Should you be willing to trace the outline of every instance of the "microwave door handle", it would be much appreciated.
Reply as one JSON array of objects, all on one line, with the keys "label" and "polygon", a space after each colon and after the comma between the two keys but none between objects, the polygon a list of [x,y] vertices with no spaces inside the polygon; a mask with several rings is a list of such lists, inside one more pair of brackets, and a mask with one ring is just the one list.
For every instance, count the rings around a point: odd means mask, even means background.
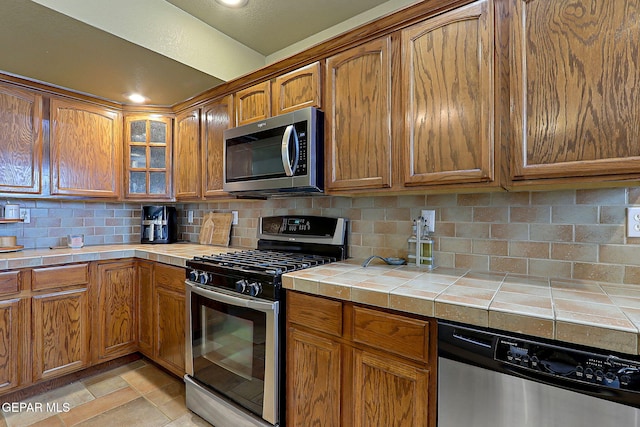
[{"label": "microwave door handle", "polygon": [[[282,140],[281,147],[281,151],[282,161],[286,176],[293,176],[298,164],[299,156],[299,143],[297,135],[295,131],[294,125],[288,125],[285,130]],[[289,148],[291,141],[291,137],[293,134],[293,143],[294,145],[295,157],[292,165],[289,155]]]}]

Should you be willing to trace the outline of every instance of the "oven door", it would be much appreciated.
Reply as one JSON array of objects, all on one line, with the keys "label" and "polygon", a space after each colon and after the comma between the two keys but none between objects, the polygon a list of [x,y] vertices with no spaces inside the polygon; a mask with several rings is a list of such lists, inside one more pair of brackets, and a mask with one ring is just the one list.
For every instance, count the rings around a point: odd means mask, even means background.
[{"label": "oven door", "polygon": [[[193,383],[210,393],[233,403],[274,425],[279,424],[279,371],[278,320],[279,302],[258,300],[217,290],[205,289],[187,280],[187,314],[190,331],[187,346],[187,375],[194,379]],[[203,405],[208,407],[206,411],[215,411],[214,405]],[[211,414],[212,419],[221,420],[220,416]]]}]

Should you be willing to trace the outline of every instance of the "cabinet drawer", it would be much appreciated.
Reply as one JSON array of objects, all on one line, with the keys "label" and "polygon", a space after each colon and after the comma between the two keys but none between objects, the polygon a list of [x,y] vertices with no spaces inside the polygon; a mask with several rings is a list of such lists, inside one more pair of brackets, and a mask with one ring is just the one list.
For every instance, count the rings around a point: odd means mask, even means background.
[{"label": "cabinet drawer", "polygon": [[158,263],[155,264],[154,280],[156,285],[172,289],[183,294],[185,291],[185,287],[186,273],[184,268]]},{"label": "cabinet drawer", "polygon": [[377,348],[405,357],[421,361],[428,361],[429,323],[425,320],[421,320],[390,314],[355,306],[353,310],[353,341]]},{"label": "cabinet drawer", "polygon": [[316,331],[324,332],[336,336],[342,336],[342,304],[341,302],[299,293],[287,293],[287,304],[288,320],[293,323],[310,328]]},{"label": "cabinet drawer", "polygon": [[88,264],[78,264],[74,265],[68,265],[42,268],[32,269],[32,290],[36,291],[40,290],[70,286],[87,284],[89,281],[89,271]]},{"label": "cabinet drawer", "polygon": [[20,291],[20,286],[19,277],[20,271],[8,271],[6,272],[0,272],[0,295],[16,293]]}]

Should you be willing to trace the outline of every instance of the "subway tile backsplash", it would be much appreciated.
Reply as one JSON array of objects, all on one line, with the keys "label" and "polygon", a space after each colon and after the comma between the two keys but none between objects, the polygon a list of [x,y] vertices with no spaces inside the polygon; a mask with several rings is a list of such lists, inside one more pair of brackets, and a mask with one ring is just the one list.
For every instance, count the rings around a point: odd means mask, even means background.
[{"label": "subway tile backsplash", "polygon": [[23,223],[0,224],[0,235],[4,236],[13,235],[17,236],[17,242],[27,249],[63,246],[67,244],[66,234],[84,234],[85,245],[140,243],[141,209],[141,204],[42,200],[11,200],[18,203],[23,207],[30,209],[31,222],[27,224]]},{"label": "subway tile backsplash", "polygon": [[[226,212],[237,209],[240,222],[232,228],[232,246],[255,248],[258,216],[286,214],[304,214],[346,217],[350,219],[349,250],[351,257],[364,258],[373,255],[407,257],[406,241],[411,231],[411,218],[419,217],[422,208],[436,209],[435,258],[438,266],[566,278],[597,280],[617,283],[640,284],[640,239],[626,238],[625,218],[627,206],[640,206],[640,187],[625,188],[531,192],[354,197],[323,196],[262,200],[234,200],[215,202],[177,203],[179,222],[179,239],[196,243],[203,215],[211,211]],[[31,209],[31,224],[0,224],[0,235],[17,235],[19,244],[29,248],[43,248],[66,244],[67,233],[83,233],[87,245],[139,242],[141,204],[42,200],[17,201],[24,207]],[[194,223],[187,223],[188,210],[194,211]]]},{"label": "subway tile backsplash", "polygon": [[[453,194],[365,197],[316,197],[259,201],[232,201],[213,203],[185,204],[181,206],[182,239],[196,241],[200,220],[207,211],[239,210],[239,224],[232,229],[232,246],[256,247],[255,229],[257,216],[297,213],[347,217],[351,220],[349,248],[351,257],[364,258],[374,254],[385,256],[407,257],[406,241],[411,231],[411,218],[419,217],[421,208],[436,209],[435,258],[438,266],[555,277],[594,280],[618,283],[640,284],[639,239],[627,239],[625,224],[627,206],[640,205],[640,188],[632,188],[467,194]],[[193,225],[185,224],[187,210],[194,210],[195,220]]]}]

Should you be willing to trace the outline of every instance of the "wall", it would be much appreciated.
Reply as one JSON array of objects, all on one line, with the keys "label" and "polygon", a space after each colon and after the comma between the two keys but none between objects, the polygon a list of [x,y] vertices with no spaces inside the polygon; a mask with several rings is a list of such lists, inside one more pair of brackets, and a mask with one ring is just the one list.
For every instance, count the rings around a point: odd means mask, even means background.
[{"label": "wall", "polygon": [[[626,206],[640,204],[640,188],[616,188],[609,189],[529,192],[400,196],[384,196],[372,198],[316,197],[259,201],[235,201],[215,203],[187,204],[180,206],[181,238],[197,242],[200,218],[208,211],[239,210],[239,224],[232,229],[232,245],[253,248],[256,243],[256,217],[292,213],[348,217],[351,221],[349,252],[351,256],[361,259],[373,254],[406,257],[406,240],[411,230],[411,218],[419,217],[421,207],[436,209],[435,257],[437,265],[545,276],[640,284],[640,258],[638,254],[639,239],[626,239]],[[194,224],[186,224],[187,210],[194,210]]]}]

